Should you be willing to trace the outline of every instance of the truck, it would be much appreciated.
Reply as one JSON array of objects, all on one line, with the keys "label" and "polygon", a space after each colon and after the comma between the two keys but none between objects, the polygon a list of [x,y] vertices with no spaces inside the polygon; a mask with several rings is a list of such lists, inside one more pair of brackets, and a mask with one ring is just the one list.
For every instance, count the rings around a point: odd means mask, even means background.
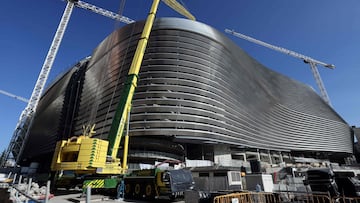
[{"label": "truck", "polygon": [[195,183],[192,176],[190,171],[185,169],[180,169],[172,170],[156,168],[154,169],[148,169],[138,170],[132,171],[129,175],[124,177],[125,188],[124,195],[125,199],[146,199],[151,200],[155,198],[158,199],[169,199],[173,200],[179,197],[183,197],[186,190],[190,190],[194,188]]},{"label": "truck", "polygon": [[359,176],[356,172],[355,170],[351,170],[347,169],[349,170],[334,170],[335,176],[335,182],[337,183],[339,192],[342,196],[351,197],[360,197],[360,183]]},{"label": "truck", "polygon": [[[130,175],[126,180],[128,166],[127,165],[129,138],[129,120],[132,100],[138,81],[140,68],[156,13],[160,0],[154,0],[147,18],[128,73],[112,122],[107,140],[105,140],[93,137],[95,125],[90,124],[84,127],[83,135],[78,136],[74,136],[66,140],[61,140],[57,142],[51,165],[51,169],[53,172],[53,180],[61,180],[60,175],[65,171],[70,171],[74,173],[74,177],[81,178],[83,188],[86,187],[106,189],[118,189],[120,192],[125,179],[129,185],[134,187],[127,187],[128,190],[134,191],[136,195],[143,178],[132,179],[133,175]],[[169,172],[171,171],[157,172],[154,171],[152,178],[154,180],[151,190],[151,196],[160,193],[162,189],[167,191],[171,187],[171,193],[176,192],[180,191],[172,189],[179,184],[174,175],[180,172]],[[121,143],[123,143],[123,153],[122,162],[118,156],[118,149]],[[188,177],[189,184],[184,184],[190,187],[192,181]],[[160,192],[152,192],[159,188]],[[144,189],[140,187],[140,192]],[[159,174],[165,174],[164,177]],[[185,8],[177,8],[180,10]],[[150,187],[147,187],[148,192]],[[146,172],[139,172],[138,174]]]},{"label": "truck", "polygon": [[360,181],[356,170],[348,169],[344,168],[344,169],[320,168],[314,168],[307,171],[307,176],[306,181],[310,186],[313,192],[324,192],[328,193],[333,197],[343,196],[350,197],[360,197]]}]

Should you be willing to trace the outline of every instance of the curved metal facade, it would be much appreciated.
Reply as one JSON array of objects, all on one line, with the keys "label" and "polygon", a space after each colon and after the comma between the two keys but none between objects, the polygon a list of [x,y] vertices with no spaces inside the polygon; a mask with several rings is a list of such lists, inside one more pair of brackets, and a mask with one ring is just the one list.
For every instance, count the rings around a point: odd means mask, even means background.
[{"label": "curved metal facade", "polygon": [[30,135],[24,149],[21,160],[25,162],[29,162],[34,161],[42,163],[50,164],[53,152],[54,152],[56,141],[62,139],[64,134],[72,133],[74,127],[72,122],[79,106],[78,95],[81,94],[81,86],[83,81],[84,75],[88,61],[88,57],[75,65],[50,85],[42,96],[38,106],[34,120],[30,130]]},{"label": "curved metal facade", "polygon": [[[132,142],[130,156],[141,156],[152,151],[153,157],[160,156],[178,158],[183,155],[182,147],[174,143],[197,143],[228,144],[245,147],[283,151],[322,151],[352,153],[352,140],[349,125],[309,87],[271,70],[265,67],[248,55],[220,32],[202,23],[176,18],[161,18],[155,22],[140,72],[140,80],[134,96],[131,114],[130,133]],[[106,140],[116,105],[143,26],[143,21],[125,26],[111,34],[96,48],[86,69],[79,107],[73,120],[74,128],[72,132],[76,135],[80,134],[82,125],[96,122],[96,136]]]}]

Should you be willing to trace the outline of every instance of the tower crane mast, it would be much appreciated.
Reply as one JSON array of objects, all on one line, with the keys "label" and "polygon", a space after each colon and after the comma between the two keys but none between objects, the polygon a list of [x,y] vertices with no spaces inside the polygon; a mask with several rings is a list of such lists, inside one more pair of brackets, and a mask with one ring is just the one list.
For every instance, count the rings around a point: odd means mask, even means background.
[{"label": "tower crane mast", "polygon": [[28,137],[30,127],[33,121],[34,115],[36,111],[37,106],[40,100],[41,95],[44,88],[50,71],[52,66],[61,41],[72,12],[75,3],[69,1],[66,7],[60,22],[53,40],[44,62],[36,83],[32,93],[29,101],[26,107],[22,112],[19,119],[7,150],[6,151],[5,158],[1,164],[4,167],[6,160],[10,159],[10,154],[12,153],[16,163],[19,162],[19,159],[24,149],[24,146]]},{"label": "tower crane mast", "polygon": [[237,37],[254,43],[268,48],[277,51],[291,56],[302,60],[306,63],[309,63],[311,69],[316,82],[320,92],[322,98],[327,104],[331,105],[330,100],[324,85],[317,68],[317,64],[323,66],[327,68],[333,69],[336,67],[332,64],[328,64],[312,58],[298,53],[293,51],[264,42],[245,35],[234,31],[229,29],[225,29],[225,32],[233,35]]}]

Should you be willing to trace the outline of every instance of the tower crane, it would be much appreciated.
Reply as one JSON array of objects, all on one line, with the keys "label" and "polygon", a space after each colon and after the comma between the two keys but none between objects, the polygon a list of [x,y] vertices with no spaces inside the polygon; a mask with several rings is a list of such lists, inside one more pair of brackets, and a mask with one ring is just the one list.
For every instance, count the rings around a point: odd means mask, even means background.
[{"label": "tower crane", "polygon": [[29,100],[23,97],[15,95],[15,94],[10,93],[3,90],[0,90],[0,93],[14,98],[16,99],[24,102],[27,103]]},{"label": "tower crane", "polygon": [[316,82],[318,87],[320,91],[321,96],[324,101],[331,106],[330,100],[324,85],[317,68],[317,64],[330,69],[334,69],[336,67],[332,64],[328,64],[317,60],[307,56],[297,53],[293,51],[264,42],[245,35],[234,31],[229,29],[225,29],[225,32],[233,35],[237,37],[254,43],[268,48],[300,59],[309,64]]},{"label": "tower crane", "polygon": [[[17,164],[21,155],[24,149],[25,144],[28,138],[29,130],[34,118],[35,113],[48,77],[64,34],[68,23],[70,19],[74,6],[81,8],[90,10],[103,15],[114,18],[115,14],[111,12],[81,1],[75,0],[68,0],[67,4],[59,24],[51,45],[49,49],[36,83],[30,98],[26,107],[22,112],[16,126],[12,137],[9,145],[5,153],[5,158],[2,162],[0,166],[4,166],[7,160],[10,159],[11,153],[13,156],[13,158]],[[127,24],[134,22],[134,21],[128,18],[122,16],[116,15],[116,19]]]},{"label": "tower crane", "polygon": [[65,30],[70,18],[74,5],[74,3],[69,1],[66,7],[55,35],[42,67],[36,83],[29,101],[26,107],[22,112],[19,119],[7,150],[5,153],[5,158],[1,164],[4,165],[4,162],[10,158],[11,152],[16,162],[18,162],[28,136],[28,130],[32,123],[35,112],[47,79],[51,68],[53,63]]}]

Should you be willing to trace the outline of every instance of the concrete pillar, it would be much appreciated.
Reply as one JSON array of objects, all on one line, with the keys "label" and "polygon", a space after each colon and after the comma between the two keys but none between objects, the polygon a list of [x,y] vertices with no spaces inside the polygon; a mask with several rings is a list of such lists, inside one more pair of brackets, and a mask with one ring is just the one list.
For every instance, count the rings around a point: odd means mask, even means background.
[{"label": "concrete pillar", "polygon": [[281,152],[279,152],[279,155],[280,163],[283,163],[284,162],[283,157]]},{"label": "concrete pillar", "polygon": [[16,184],[15,183],[17,177],[17,173],[15,173],[13,179],[12,184]]},{"label": "concrete pillar", "polygon": [[45,203],[48,203],[49,199],[50,189],[50,182],[48,179],[46,189],[45,199]]},{"label": "concrete pillar", "polygon": [[86,203],[90,203],[91,201],[91,187],[88,186],[86,189]]},{"label": "concrete pillar", "polygon": [[271,155],[270,150],[268,150],[269,164],[273,165],[272,164],[272,159]]}]

